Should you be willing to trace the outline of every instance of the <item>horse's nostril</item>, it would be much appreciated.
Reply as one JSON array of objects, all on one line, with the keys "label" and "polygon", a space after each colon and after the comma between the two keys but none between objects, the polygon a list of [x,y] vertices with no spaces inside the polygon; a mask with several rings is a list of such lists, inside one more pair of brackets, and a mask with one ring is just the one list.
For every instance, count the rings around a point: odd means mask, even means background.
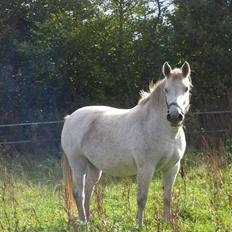
[{"label": "horse's nostril", "polygon": [[183,115],[181,114],[178,115],[178,120],[182,121],[183,119]]},{"label": "horse's nostril", "polygon": [[176,123],[177,124],[183,120],[184,116],[182,114],[178,114],[174,115],[174,116],[169,113],[167,115],[167,119],[170,123],[171,122],[175,124]]}]

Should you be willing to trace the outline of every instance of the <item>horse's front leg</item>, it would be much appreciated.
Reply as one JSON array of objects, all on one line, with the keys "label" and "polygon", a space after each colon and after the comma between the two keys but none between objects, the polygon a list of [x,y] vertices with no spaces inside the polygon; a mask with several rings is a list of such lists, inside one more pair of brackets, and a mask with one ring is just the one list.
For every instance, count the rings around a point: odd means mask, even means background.
[{"label": "horse's front leg", "polygon": [[180,168],[180,160],[175,166],[165,172],[162,173],[163,185],[163,190],[164,208],[164,223],[168,223],[170,222],[171,212],[171,196],[172,190],[175,180]]},{"label": "horse's front leg", "polygon": [[143,222],[142,217],[143,217],[143,213],[147,199],[147,197],[149,186],[150,183],[154,172],[154,167],[150,165],[143,165],[143,167],[139,167],[138,169],[137,178],[138,189],[137,196],[137,202],[138,206],[137,217],[137,221],[139,226],[142,226]]}]

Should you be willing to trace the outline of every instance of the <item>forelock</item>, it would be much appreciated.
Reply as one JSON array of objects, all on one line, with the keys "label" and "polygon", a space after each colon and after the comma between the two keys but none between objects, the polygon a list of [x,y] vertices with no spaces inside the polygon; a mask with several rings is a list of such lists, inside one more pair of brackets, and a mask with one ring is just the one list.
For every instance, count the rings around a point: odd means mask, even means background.
[{"label": "forelock", "polygon": [[184,78],[183,74],[181,69],[177,68],[175,68],[171,71],[170,76],[170,77],[175,78]]}]

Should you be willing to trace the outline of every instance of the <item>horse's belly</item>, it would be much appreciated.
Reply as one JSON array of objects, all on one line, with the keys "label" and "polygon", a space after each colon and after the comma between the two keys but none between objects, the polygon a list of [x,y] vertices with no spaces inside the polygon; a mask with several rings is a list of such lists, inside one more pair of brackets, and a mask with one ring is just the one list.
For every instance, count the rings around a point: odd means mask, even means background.
[{"label": "horse's belly", "polygon": [[121,167],[122,166],[118,167],[120,166],[112,168],[105,167],[104,166],[102,170],[105,174],[106,173],[113,176],[121,176],[119,177],[128,176],[132,176],[137,174],[137,170],[136,167],[132,166],[129,166],[125,167],[127,166]]},{"label": "horse's belly", "polygon": [[105,154],[103,153],[99,154],[95,153],[96,154],[87,153],[85,155],[92,164],[100,170],[110,175],[117,176],[127,176],[136,175],[137,170],[136,165],[132,156],[128,155],[114,154],[113,153],[109,154]]}]

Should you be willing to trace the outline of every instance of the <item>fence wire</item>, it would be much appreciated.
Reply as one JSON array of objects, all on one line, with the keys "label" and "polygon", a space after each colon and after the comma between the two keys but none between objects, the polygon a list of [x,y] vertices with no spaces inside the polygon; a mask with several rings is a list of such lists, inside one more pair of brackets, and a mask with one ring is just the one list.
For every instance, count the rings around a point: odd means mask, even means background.
[{"label": "fence wire", "polygon": [[[64,122],[64,120],[57,120],[53,121],[48,121],[28,122],[21,123],[5,124],[0,124],[0,128],[20,127],[38,126],[43,125],[59,124],[63,124]],[[5,141],[0,141],[0,145],[9,145],[20,144],[39,143],[45,143],[58,142],[61,140],[59,139],[27,139],[25,140]],[[200,131],[186,131],[186,134],[189,135],[206,134],[221,133],[225,134],[230,133],[231,130],[227,128],[223,128],[225,129],[220,129],[206,130],[204,129]],[[226,111],[213,111],[199,112],[195,112],[189,113],[190,116],[209,115],[217,115],[232,114],[232,111],[228,110]]]}]

